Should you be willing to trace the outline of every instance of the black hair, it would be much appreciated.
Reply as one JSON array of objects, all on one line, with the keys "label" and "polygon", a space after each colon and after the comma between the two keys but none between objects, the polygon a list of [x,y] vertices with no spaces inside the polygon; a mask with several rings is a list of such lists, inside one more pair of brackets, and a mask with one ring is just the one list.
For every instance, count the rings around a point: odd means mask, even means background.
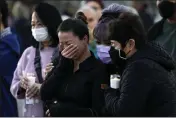
[{"label": "black hair", "polygon": [[87,24],[87,19],[83,12],[78,12],[75,17],[76,18],[71,18],[66,20],[62,22],[57,31],[60,32],[60,31],[63,32],[70,32],[70,31],[74,33],[74,34],[80,38],[81,41],[83,39],[86,34],[89,40],[89,32]]},{"label": "black hair", "polygon": [[125,47],[126,43],[129,39],[134,39],[135,41],[135,45],[137,49],[138,49],[144,46],[142,45],[145,44],[147,38],[145,30],[140,18],[138,15],[128,12],[124,12],[123,14],[122,12],[116,20],[112,20],[109,24],[109,32],[108,39],[111,40],[116,40],[120,43],[121,43],[123,49]]},{"label": "black hair", "polygon": [[4,0],[0,0],[0,14],[3,16],[1,17],[0,18],[5,28],[8,27],[8,18],[9,14],[7,2]]},{"label": "black hair", "polygon": [[[52,41],[51,47],[56,47],[58,45],[59,39],[57,35],[57,29],[60,24],[61,24],[62,20],[61,16],[59,12],[56,7],[53,6],[47,3],[43,3],[43,2],[38,4],[33,8],[33,12],[36,12],[37,15],[43,24],[44,25],[47,27],[49,35],[51,36],[51,43]],[[34,40],[33,43],[33,45],[34,47],[38,47],[39,42],[38,42]]]},{"label": "black hair", "polygon": [[96,26],[93,31],[93,35],[97,42],[97,44],[102,43],[106,45],[110,45],[111,43],[108,39],[108,37],[109,33],[108,28],[110,21],[111,21],[118,18],[120,14],[121,13],[116,12],[112,13],[110,12],[109,12],[102,14],[102,15],[99,20],[98,24]]}]

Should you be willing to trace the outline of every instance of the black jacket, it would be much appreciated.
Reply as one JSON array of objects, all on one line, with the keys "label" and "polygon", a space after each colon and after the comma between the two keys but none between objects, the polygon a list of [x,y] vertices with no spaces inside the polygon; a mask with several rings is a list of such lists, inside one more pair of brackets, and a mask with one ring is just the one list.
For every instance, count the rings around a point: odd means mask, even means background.
[{"label": "black jacket", "polygon": [[156,39],[157,37],[163,33],[163,25],[165,21],[165,19],[163,19],[161,20],[152,26],[148,31],[148,40],[151,41],[157,40]]},{"label": "black jacket", "polygon": [[108,89],[105,94],[106,107],[108,112],[114,116],[120,116],[120,117],[124,116],[129,117],[127,116],[133,117],[137,116],[148,117],[159,117],[176,116],[176,79],[171,71],[175,68],[174,63],[170,56],[162,49],[158,45],[150,43],[145,46],[140,50],[135,53],[132,57],[128,59],[125,68],[121,77],[120,88],[117,90]]},{"label": "black jacket", "polygon": [[104,87],[104,84],[107,84],[108,76],[105,70],[105,69],[104,65],[100,62],[93,56],[90,57],[80,64],[79,69],[79,70],[74,73],[73,72],[73,65],[72,61],[61,56],[60,55],[61,58],[59,63],[57,67],[48,75],[41,88],[41,97],[43,101],[47,102],[50,100],[54,99],[58,102],[55,104],[50,104],[49,102],[48,106],[50,110],[51,116],[58,117],[75,117],[82,116],[86,117],[95,116],[102,116],[104,104],[105,103],[104,98],[104,90],[101,88]]}]

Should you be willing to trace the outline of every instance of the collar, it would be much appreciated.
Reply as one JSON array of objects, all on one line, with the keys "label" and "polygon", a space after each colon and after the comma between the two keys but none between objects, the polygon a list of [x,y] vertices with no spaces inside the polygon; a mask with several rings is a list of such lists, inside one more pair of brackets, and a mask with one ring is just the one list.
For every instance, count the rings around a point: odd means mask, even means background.
[{"label": "collar", "polygon": [[97,62],[95,57],[93,53],[91,51],[91,56],[89,57],[81,63],[79,65],[79,71],[82,70],[80,71],[84,70],[82,71],[88,71],[92,69],[92,67],[93,69],[95,65],[96,67],[96,62]]},{"label": "collar", "polygon": [[12,28],[8,27],[4,29],[3,29],[0,34],[1,39],[2,38],[10,34],[12,34],[11,29]]}]

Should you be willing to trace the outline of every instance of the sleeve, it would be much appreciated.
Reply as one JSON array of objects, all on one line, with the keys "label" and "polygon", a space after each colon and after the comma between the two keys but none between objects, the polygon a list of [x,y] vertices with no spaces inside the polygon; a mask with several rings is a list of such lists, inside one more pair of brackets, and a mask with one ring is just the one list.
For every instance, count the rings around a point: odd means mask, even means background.
[{"label": "sleeve", "polygon": [[93,74],[91,79],[93,80],[92,97],[92,107],[90,108],[75,108],[65,107],[64,109],[63,105],[61,108],[59,104],[55,105],[50,109],[52,118],[53,117],[88,117],[103,116],[104,113],[103,113],[105,102],[104,95],[104,91],[103,86],[108,85],[108,82],[109,78],[107,73],[105,72],[107,71],[101,71],[102,69],[101,70],[97,70],[92,73]]},{"label": "sleeve", "polygon": [[152,87],[152,82],[149,80],[155,79],[150,76],[154,74],[154,73],[153,69],[147,64],[142,62],[137,62],[133,64],[126,70],[126,71],[123,76],[121,84],[121,87],[118,95],[113,93],[112,91],[106,91],[105,95],[105,99],[106,107],[107,111],[114,116],[119,117],[138,116],[142,115],[142,112],[146,104],[146,101],[148,94]]},{"label": "sleeve", "polygon": [[100,69],[102,70],[96,70],[99,72],[93,73],[96,75],[94,79],[93,77],[94,81],[92,92],[92,112],[93,110],[96,114],[96,116],[103,116],[104,114],[104,110],[103,112],[105,104],[104,93],[105,88],[109,85],[109,76],[107,72],[106,73],[105,69]]},{"label": "sleeve", "polygon": [[[13,76],[13,71],[15,70],[18,60],[18,56],[14,53],[10,47],[2,42],[0,42],[0,64],[1,66],[0,71],[0,75],[3,76]],[[10,65],[10,67],[7,66]]]},{"label": "sleeve", "polygon": [[11,86],[10,90],[13,96],[18,99],[24,99],[25,95],[25,89],[21,88],[20,85],[20,76],[22,76],[22,70],[23,72],[22,66],[23,68],[24,64],[28,63],[26,61],[25,63],[26,53],[27,55],[27,50],[29,50],[29,48],[25,50],[20,59],[17,66],[16,70],[15,70]]},{"label": "sleeve", "polygon": [[40,90],[41,99],[44,101],[48,101],[53,99],[55,97],[54,94],[55,96],[58,89],[59,91],[59,87],[63,84],[63,80],[64,82],[72,73],[73,75],[73,62],[69,59],[67,59],[62,56],[60,56],[61,60],[60,60],[58,65],[49,73],[48,73],[47,77],[46,77],[44,82],[43,82],[41,87]]}]

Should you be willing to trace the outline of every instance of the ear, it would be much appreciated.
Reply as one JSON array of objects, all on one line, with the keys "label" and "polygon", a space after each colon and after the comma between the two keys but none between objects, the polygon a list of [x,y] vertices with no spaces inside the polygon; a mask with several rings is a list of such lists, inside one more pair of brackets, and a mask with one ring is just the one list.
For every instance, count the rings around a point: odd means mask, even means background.
[{"label": "ear", "polygon": [[127,45],[129,49],[129,50],[133,50],[135,47],[135,40],[133,39],[131,39],[128,41],[128,45]]},{"label": "ear", "polygon": [[85,42],[89,43],[89,40],[87,35],[85,35],[83,39]]}]

